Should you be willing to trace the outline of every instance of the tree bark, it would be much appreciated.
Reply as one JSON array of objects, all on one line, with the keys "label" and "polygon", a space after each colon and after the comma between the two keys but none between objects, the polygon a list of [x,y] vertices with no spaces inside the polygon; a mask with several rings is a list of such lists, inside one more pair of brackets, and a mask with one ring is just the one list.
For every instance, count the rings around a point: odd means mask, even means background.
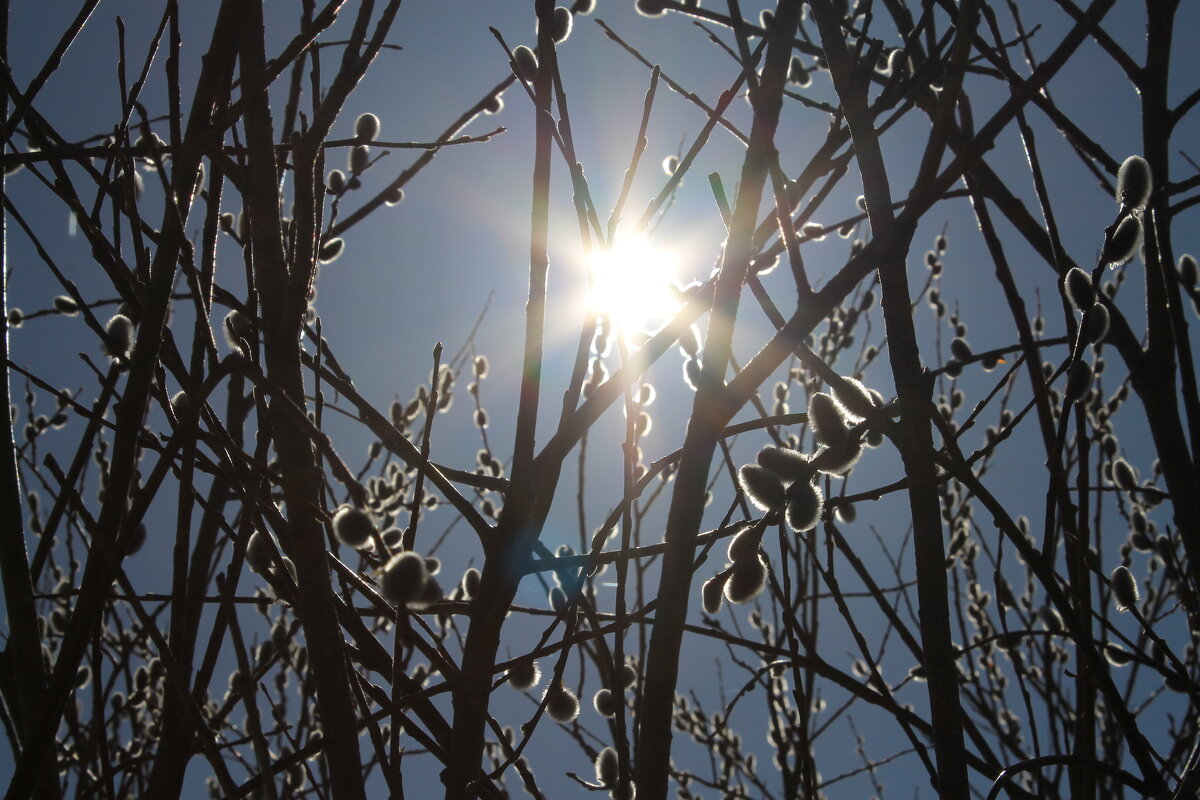
[{"label": "tree bark", "polygon": [[775,33],[769,42],[760,85],[753,89],[755,111],[748,150],[745,158],[729,236],[717,282],[704,353],[702,373],[688,426],[669,511],[655,620],[649,644],[639,715],[635,767],[637,797],[661,800],[667,795],[672,741],[672,723],[683,631],[690,602],[695,545],[703,515],[708,474],[717,441],[727,419],[727,388],[725,382],[736,315],[749,264],[758,208],[770,165],[777,159],[774,143],[794,31],[799,21],[800,2],[785,0],[776,8]]}]

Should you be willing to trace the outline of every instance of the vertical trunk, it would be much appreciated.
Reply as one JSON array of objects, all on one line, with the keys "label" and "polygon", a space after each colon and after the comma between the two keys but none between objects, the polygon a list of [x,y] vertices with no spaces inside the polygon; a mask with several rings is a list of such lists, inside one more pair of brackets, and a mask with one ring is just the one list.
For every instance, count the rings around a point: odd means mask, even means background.
[{"label": "vertical trunk", "polygon": [[[1167,96],[1173,25],[1174,2],[1147,2],[1147,54],[1141,87],[1144,156],[1151,168],[1155,188],[1143,217],[1145,232],[1147,345],[1144,362],[1138,369],[1131,365],[1132,384],[1146,407],[1148,419],[1172,502],[1175,519],[1190,565],[1200,564],[1200,498],[1192,488],[1197,482],[1196,452],[1188,446],[1200,437],[1200,430],[1193,428],[1187,436],[1178,405],[1179,388],[1190,412],[1195,406],[1197,389],[1181,294],[1175,277],[1170,238],[1170,198],[1162,189],[1169,181],[1171,114]],[[1191,585],[1185,596],[1200,593],[1200,583],[1193,572],[1187,579]],[[1199,423],[1189,414],[1189,427]],[[1179,386],[1177,368],[1185,380]]]},{"label": "vertical trunk", "polygon": [[288,325],[286,320],[265,338],[269,378],[280,388],[281,394],[271,399],[270,413],[273,441],[282,472],[281,478],[290,529],[284,538],[284,546],[297,568],[296,610],[304,629],[324,734],[324,749],[335,800],[363,800],[364,794],[354,697],[351,692],[343,638],[336,614],[335,598],[327,565],[327,549],[324,527],[314,512],[320,499],[320,479],[310,438],[286,407],[292,402],[303,408],[303,377],[300,367],[299,324]]},{"label": "vertical trunk", "polygon": [[[38,710],[45,701],[46,677],[41,651],[25,535],[20,482],[17,467],[12,415],[6,414],[7,418],[0,430],[0,576],[3,582],[10,636],[0,666],[4,673],[0,678],[16,694],[7,698],[9,707],[14,713],[18,741],[13,741],[14,754],[25,747],[33,734]],[[0,363],[7,363],[9,355],[7,289],[6,224],[0,216],[0,326]],[[52,761],[47,763],[39,783],[38,798],[51,798],[59,795],[57,771]],[[0,5],[0,55],[7,64],[9,3],[5,0]],[[0,409],[8,409],[12,401],[6,367],[0,386]],[[8,99],[6,93],[0,105],[5,119],[8,115]],[[0,203],[5,193],[4,177],[0,174]]]},{"label": "vertical trunk", "polygon": [[[265,70],[265,33],[261,0],[248,4],[240,51],[244,97],[251,99],[246,108],[245,123],[249,155],[244,198],[250,217],[250,237],[255,278],[260,295],[267,376],[277,389],[269,403],[269,422],[280,469],[289,529],[281,538],[284,548],[295,563],[297,575],[296,609],[304,629],[324,736],[324,748],[334,800],[361,800],[365,798],[354,700],[349,683],[347,662],[328,568],[324,526],[318,516],[321,482],[312,441],[295,411],[306,408],[300,339],[306,305],[306,291],[313,268],[311,258],[288,265],[284,257],[280,199]],[[314,193],[314,160],[305,143],[293,148],[296,193]],[[298,230],[312,230],[316,223],[308,219],[309,225],[298,224]]]},{"label": "vertical trunk", "polygon": [[669,511],[655,620],[649,645],[636,745],[635,776],[637,796],[651,800],[662,800],[667,796],[672,738],[672,723],[683,632],[690,600],[696,539],[703,516],[706,483],[716,443],[728,415],[725,379],[741,289],[747,274],[758,210],[769,167],[776,156],[774,141],[793,34],[799,19],[799,2],[781,2],[776,10],[775,30],[785,32],[771,37],[760,84],[755,91],[755,114],[729,236],[716,287],[705,350],[702,374],[689,423]]},{"label": "vertical trunk", "polygon": [[[922,647],[927,676],[937,769],[937,790],[942,800],[965,800],[970,796],[955,652],[951,636],[948,590],[931,425],[932,378],[921,362],[914,325],[905,258],[913,232],[896,230],[886,167],[867,103],[867,83],[847,48],[840,21],[827,5],[813,8],[836,89],[851,133],[861,173],[872,232],[876,239],[884,235],[892,245],[878,268],[888,350],[900,410],[897,443],[906,475],[913,528]],[[961,72],[951,70],[918,178],[909,200],[930,192],[945,143],[945,131],[961,81]],[[959,29],[953,57],[961,64],[968,53],[977,15],[974,3],[963,3],[959,13]]]},{"label": "vertical trunk", "polygon": [[538,497],[552,496],[558,475],[540,476],[534,460],[542,362],[548,266],[549,188],[554,123],[550,113],[554,62],[550,0],[537,0],[535,6],[539,21],[537,49],[540,65],[532,81],[537,115],[531,215],[530,266],[522,376],[514,444],[511,486],[495,537],[497,545],[486,554],[479,595],[473,600],[462,666],[453,693],[454,712],[451,763],[442,774],[447,800],[465,800],[477,793],[470,785],[480,774],[493,670],[506,612],[516,594],[522,564],[528,559],[533,544],[540,535],[545,516]]},{"label": "vertical trunk", "polygon": [[909,487],[910,510],[913,524],[922,646],[927,675],[938,775],[937,791],[943,800],[965,800],[969,795],[956,659],[951,636],[947,580],[930,419],[932,380],[921,364],[912,323],[911,304],[905,262],[899,257],[880,267],[881,296],[890,357],[900,408],[899,447]]}]

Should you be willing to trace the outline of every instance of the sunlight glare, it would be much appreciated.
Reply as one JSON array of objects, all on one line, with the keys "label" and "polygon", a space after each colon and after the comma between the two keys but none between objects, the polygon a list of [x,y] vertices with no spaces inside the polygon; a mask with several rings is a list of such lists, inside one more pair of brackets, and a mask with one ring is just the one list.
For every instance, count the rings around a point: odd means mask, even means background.
[{"label": "sunlight glare", "polygon": [[679,307],[678,294],[674,287],[679,267],[679,258],[674,252],[655,246],[642,237],[618,237],[612,249],[593,253],[590,298],[591,309],[596,313],[609,316],[624,337],[638,331],[656,331]]}]

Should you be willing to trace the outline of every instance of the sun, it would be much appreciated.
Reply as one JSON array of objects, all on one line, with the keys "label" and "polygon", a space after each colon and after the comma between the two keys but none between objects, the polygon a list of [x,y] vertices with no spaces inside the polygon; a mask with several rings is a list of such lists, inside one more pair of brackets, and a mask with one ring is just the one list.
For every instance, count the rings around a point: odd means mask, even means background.
[{"label": "sun", "polygon": [[591,257],[591,286],[589,292],[589,306],[595,314],[609,316],[624,337],[635,332],[657,330],[680,307],[678,292],[675,288],[679,267],[679,256],[669,249],[657,247],[641,236],[619,236],[610,250],[596,250]]}]

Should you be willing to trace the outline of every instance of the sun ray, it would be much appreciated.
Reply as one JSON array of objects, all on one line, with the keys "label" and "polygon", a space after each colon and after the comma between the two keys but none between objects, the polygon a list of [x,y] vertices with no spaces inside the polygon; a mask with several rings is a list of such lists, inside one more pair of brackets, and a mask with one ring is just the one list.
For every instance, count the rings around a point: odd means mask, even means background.
[{"label": "sun ray", "polygon": [[589,301],[592,311],[610,318],[623,337],[635,332],[656,330],[679,308],[679,296],[675,288],[679,267],[679,256],[669,249],[657,247],[641,236],[617,237],[612,249],[594,252],[591,261],[591,283]]}]

